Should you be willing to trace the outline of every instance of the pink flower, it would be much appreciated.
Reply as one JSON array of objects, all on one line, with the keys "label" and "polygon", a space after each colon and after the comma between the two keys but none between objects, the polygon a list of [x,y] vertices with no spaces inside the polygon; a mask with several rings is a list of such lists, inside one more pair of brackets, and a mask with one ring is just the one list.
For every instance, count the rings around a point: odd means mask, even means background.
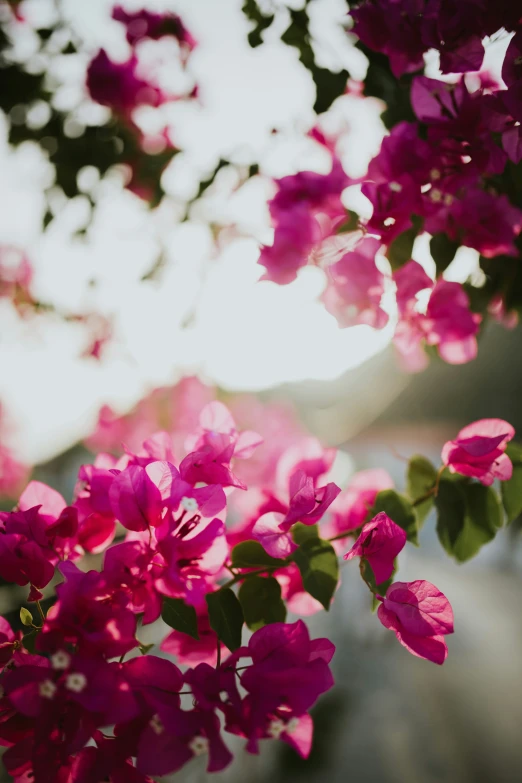
[{"label": "pink flower", "polygon": [[22,634],[20,631],[15,634],[8,622],[2,617],[0,620],[0,669],[3,669],[12,658],[15,651],[21,644]]},{"label": "pink flower", "polygon": [[95,571],[84,573],[69,561],[60,564],[59,568],[66,580],[55,588],[59,599],[48,612],[46,621],[38,639],[39,649],[55,652],[58,645],[63,645],[63,639],[78,645],[78,650],[87,655],[102,654],[109,658],[119,656],[138,645],[135,639],[136,619],[134,615],[127,607],[127,602],[124,592],[110,590],[103,575]]},{"label": "pink flower", "polygon": [[460,364],[468,362],[475,358],[477,353],[477,343],[476,336],[478,332],[481,316],[470,311],[468,297],[461,284],[439,280],[433,288],[426,310],[426,317],[422,324],[426,334],[426,340],[429,345],[436,345],[442,359],[451,364]]},{"label": "pink flower", "polygon": [[119,114],[128,117],[137,106],[144,104],[157,106],[164,100],[160,90],[144,80],[137,75],[138,61],[134,54],[126,62],[120,63],[111,60],[102,48],[89,64],[87,72],[87,87],[93,100],[112,109]]},{"label": "pink flower", "polygon": [[[330,148],[332,159],[332,168],[328,174],[321,174],[311,171],[303,171],[276,180],[278,191],[269,204],[270,213],[275,227],[273,246],[263,247],[259,261],[267,269],[262,279],[270,280],[279,284],[288,284],[296,278],[297,271],[308,262],[308,258],[314,246],[333,233],[336,225],[343,220],[346,213],[341,200],[341,194],[350,183],[339,160]],[[325,148],[329,148],[329,144],[319,141]]]},{"label": "pink flower", "polygon": [[337,261],[326,268],[329,283],[322,297],[326,308],[338,321],[340,326],[344,328],[358,324],[365,324],[377,329],[383,328],[388,322],[388,315],[380,306],[382,296],[384,292],[384,276],[378,269],[375,262],[375,256],[381,245],[380,240],[370,237],[361,239],[353,249],[345,254]]},{"label": "pink flower", "polygon": [[349,560],[356,556],[367,560],[372,569],[377,584],[381,584],[391,577],[394,569],[394,560],[406,544],[406,532],[388,517],[384,512],[380,512],[371,521],[364,525],[359,536],[349,552],[344,555],[343,560]]},{"label": "pink flower", "polygon": [[223,487],[231,485],[246,490],[246,485],[232,472],[231,463],[232,458],[248,459],[263,440],[258,434],[252,431],[239,432],[236,428],[234,420],[227,408],[222,403],[215,401],[205,406],[200,416],[200,426],[195,434],[186,439],[186,447],[191,451],[180,463],[180,474],[182,479],[191,484],[202,482],[208,484],[219,484]]},{"label": "pink flower", "polygon": [[60,558],[75,558],[80,554],[76,546],[76,538],[78,522],[76,508],[67,506],[61,495],[46,485],[36,481],[31,481],[20,497],[18,510],[13,512],[0,512],[0,527],[2,531],[0,538],[0,572],[5,579],[23,585],[28,583],[37,588],[44,587],[54,576],[54,567]]},{"label": "pink flower", "polygon": [[319,696],[333,686],[333,679],[328,665],[335,651],[334,645],[326,639],[310,640],[307,627],[300,620],[293,624],[275,623],[264,627],[253,634],[247,647],[240,648],[224,663],[224,668],[234,665],[238,659],[247,656],[252,658],[252,664],[243,671],[240,679],[242,687],[247,691],[244,732],[248,738],[247,751],[258,753],[258,738],[273,736],[281,736],[284,731],[290,734],[298,728],[299,723],[291,719],[303,717],[313,705]]},{"label": "pink flower", "polygon": [[199,427],[196,433],[187,439],[185,444],[189,452],[211,446],[217,442],[217,450],[222,449],[223,440],[218,436],[225,436],[233,447],[232,455],[236,458],[247,459],[252,456],[256,448],[263,444],[263,439],[257,432],[246,430],[239,433],[231,413],[225,405],[218,401],[213,401],[205,406],[201,412],[199,420]]},{"label": "pink flower", "polygon": [[119,473],[110,484],[108,493],[112,513],[128,530],[141,531],[160,524],[162,520],[162,513],[163,503],[160,492],[149,476],[145,468],[135,465],[131,465]]},{"label": "pink flower", "polygon": [[120,6],[114,6],[112,13],[112,18],[125,25],[127,41],[131,46],[135,46],[139,41],[145,38],[156,40],[169,35],[177,39],[181,48],[189,53],[195,48],[196,42],[183,23],[180,17],[171,13],[160,14],[151,12],[143,9],[134,13],[130,13]]},{"label": "pink flower", "polygon": [[97,553],[103,551],[112,541],[114,537],[116,520],[111,506],[109,495],[110,486],[118,472],[114,467],[116,460],[108,455],[98,455],[93,465],[82,465],[79,470],[77,483],[75,489],[75,497],[74,506],[78,512],[79,526],[78,540],[81,546],[89,552]]},{"label": "pink flower", "polygon": [[[480,314],[472,313],[469,306],[469,299],[461,284],[440,280],[434,284],[416,261],[410,261],[393,275],[397,286],[397,302],[400,316],[394,337],[394,343],[400,354],[406,369],[413,372],[421,370],[427,365],[427,358],[423,350],[423,343],[437,346],[441,358],[451,364],[461,364],[473,360],[477,353],[477,335],[481,318]],[[417,298],[417,294],[428,288],[432,288],[424,314]]]},{"label": "pink flower", "polygon": [[200,525],[197,520],[182,524],[180,528],[173,531],[167,527],[158,530],[157,555],[154,559],[152,570],[155,587],[160,593],[173,597],[182,597],[195,606],[201,605],[205,595],[212,590],[213,577],[221,570],[229,552],[229,548],[226,540],[224,523],[217,518]]},{"label": "pink flower", "polygon": [[394,482],[386,470],[377,468],[357,472],[352,477],[346,489],[341,492],[335,500],[330,509],[331,518],[329,532],[332,536],[347,531],[352,531],[362,526],[380,491],[394,488]]},{"label": "pink flower", "polygon": [[445,660],[448,652],[444,636],[453,633],[453,611],[447,598],[432,584],[422,579],[407,583],[396,582],[389,587],[378,610],[378,618],[384,626],[394,632],[399,642],[414,655],[441,665]]},{"label": "pink flower", "polygon": [[134,614],[143,613],[143,624],[147,624],[157,619],[161,611],[161,597],[155,589],[153,577],[150,566],[155,552],[142,541],[125,541],[107,549],[104,557],[103,572],[108,584],[112,589],[126,592],[129,598],[128,607]]},{"label": "pink flower", "polygon": [[340,492],[340,488],[332,482],[322,487],[315,488],[313,479],[305,474],[303,470],[297,470],[292,476],[289,483],[290,501],[287,507],[274,498],[273,510],[268,508],[265,513],[259,518],[253,527],[252,534],[273,557],[284,558],[296,549],[289,531],[293,524],[297,522],[307,525],[312,525],[319,521]]},{"label": "pink flower", "polygon": [[313,248],[320,243],[324,236],[319,224],[314,218],[305,204],[298,204],[278,215],[272,245],[263,246],[260,253],[259,264],[267,268],[262,279],[271,281],[280,285],[285,285],[295,280],[299,269],[306,265]]},{"label": "pink flower", "polygon": [[374,3],[366,2],[350,11],[355,23],[354,31],[361,41],[370,48],[386,55],[390,58],[390,66],[395,77],[419,69],[423,64],[423,54],[426,49],[421,33],[424,4],[421,0],[411,0],[407,3],[396,0],[378,0]]},{"label": "pink flower", "polygon": [[448,466],[452,473],[457,473],[478,478],[481,483],[487,486],[491,485],[495,479],[506,480],[511,479],[513,466],[510,459],[505,453],[507,444],[514,436],[515,432],[513,427],[505,421],[498,419],[481,419],[467,426],[460,431],[456,439],[445,444],[442,451],[442,459],[444,464]]},{"label": "pink flower", "polygon": [[337,452],[336,448],[325,448],[317,438],[309,437],[293,438],[293,443],[283,450],[278,459],[276,470],[276,488],[283,493],[287,492],[292,476],[298,471],[304,472],[308,478],[312,478],[314,487],[318,480],[327,473],[333,465]]}]

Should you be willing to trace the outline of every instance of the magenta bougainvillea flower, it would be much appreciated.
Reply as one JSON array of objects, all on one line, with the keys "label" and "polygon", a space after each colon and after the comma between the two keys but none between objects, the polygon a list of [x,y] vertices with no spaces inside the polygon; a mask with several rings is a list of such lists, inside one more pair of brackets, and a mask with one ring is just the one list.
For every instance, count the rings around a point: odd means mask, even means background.
[{"label": "magenta bougainvillea flower", "polygon": [[463,428],[458,434],[456,439],[445,444],[442,451],[442,460],[449,468],[451,472],[478,478],[481,483],[487,486],[492,484],[495,479],[506,480],[511,479],[513,467],[511,461],[505,452],[507,444],[514,436],[514,428],[508,423],[500,419],[481,419]]},{"label": "magenta bougainvillea flower", "polygon": [[372,569],[377,584],[381,584],[390,578],[394,570],[395,559],[405,546],[406,540],[406,532],[388,517],[384,512],[380,512],[369,522],[364,525],[360,534],[350,551],[344,555],[344,560],[349,560],[356,557],[367,560]]},{"label": "magenta bougainvillea flower", "polygon": [[333,233],[337,225],[345,219],[346,211],[341,200],[341,194],[351,182],[330,144],[325,142],[324,137],[311,134],[330,153],[332,162],[329,174],[321,174],[311,171],[303,171],[276,180],[277,193],[269,203],[270,213],[275,230],[273,244],[262,248],[259,263],[267,268],[262,278],[284,285],[292,282],[296,277],[298,270],[306,264],[313,248]]},{"label": "magenta bougainvillea flower", "polygon": [[125,63],[113,62],[102,48],[88,66],[86,84],[92,99],[98,103],[107,106],[122,116],[128,117],[137,106],[145,104],[155,106],[159,105],[164,101],[164,97],[159,89],[137,75],[138,61],[136,55],[132,55]]},{"label": "magenta bougainvillea flower", "polygon": [[[244,656],[252,657],[252,665],[247,667],[241,677],[241,685],[247,692],[247,710],[243,730],[249,740],[246,748],[252,752],[257,752],[259,739],[266,736],[280,736],[285,731],[290,735],[300,726],[293,718],[302,718],[313,705],[319,696],[334,686],[329,664],[335,651],[334,645],[327,639],[310,640],[308,630],[301,620],[293,624],[275,623],[264,627],[253,634],[247,647],[239,648],[225,664],[225,668]],[[271,716],[267,726],[267,716]]]},{"label": "magenta bougainvillea flower", "polygon": [[[399,313],[399,320],[394,337],[394,344],[399,352],[405,368],[413,372],[423,369],[428,361],[423,349],[423,344],[436,346],[441,357],[450,364],[461,364],[471,361],[477,355],[477,337],[481,316],[470,311],[469,297],[460,284],[443,280],[434,283],[416,261],[410,261],[393,275],[397,288],[397,301]],[[417,294],[431,288],[427,303],[422,307]]]},{"label": "magenta bougainvillea flower", "polygon": [[171,36],[177,39],[181,48],[189,53],[196,47],[196,41],[183,23],[180,17],[171,13],[154,13],[144,9],[130,13],[120,6],[114,6],[112,13],[112,18],[125,25],[127,42],[134,47],[138,42],[146,38],[157,40],[164,36]]},{"label": "magenta bougainvillea flower", "polygon": [[321,487],[315,487],[313,478],[309,476],[302,470],[298,470],[290,477],[289,488],[290,499],[288,505],[280,502],[277,498],[273,498],[272,508],[266,509],[266,513],[260,516],[252,529],[252,536],[260,541],[266,551],[274,557],[284,558],[297,548],[290,534],[290,528],[297,522],[307,525],[312,525],[319,521],[341,491],[335,483],[331,482]]},{"label": "magenta bougainvillea flower", "polygon": [[330,518],[326,526],[329,533],[337,535],[345,531],[348,533],[362,526],[365,522],[379,492],[386,489],[391,489],[395,486],[393,480],[387,471],[383,469],[377,468],[357,472],[351,478],[347,487],[337,496],[330,509]]},{"label": "magenta bougainvillea flower", "polygon": [[422,579],[411,582],[394,582],[388,589],[378,609],[378,617],[383,625],[394,632],[399,642],[414,655],[441,665],[445,660],[448,652],[444,636],[453,633],[453,611],[447,598],[432,584]]},{"label": "magenta bougainvillea flower", "polygon": [[390,318],[381,306],[381,299],[384,292],[384,276],[376,266],[375,256],[381,245],[380,239],[368,237],[360,240],[353,250],[346,253],[337,261],[326,268],[329,283],[322,297],[326,309],[335,317],[342,328],[364,323],[377,329],[383,328]]}]

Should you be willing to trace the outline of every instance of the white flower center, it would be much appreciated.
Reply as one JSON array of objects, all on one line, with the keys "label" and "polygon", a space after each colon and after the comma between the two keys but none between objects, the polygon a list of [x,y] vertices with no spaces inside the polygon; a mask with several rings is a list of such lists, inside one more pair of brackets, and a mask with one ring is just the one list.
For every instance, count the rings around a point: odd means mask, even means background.
[{"label": "white flower center", "polygon": [[200,756],[205,754],[208,752],[209,744],[208,739],[204,737],[200,736],[195,736],[191,741],[188,746],[195,756]]},{"label": "white flower center", "polygon": [[85,675],[81,673],[74,673],[69,675],[66,680],[65,687],[69,690],[78,693],[82,692],[85,688],[87,684],[87,679]]},{"label": "white flower center", "polygon": [[432,180],[436,180],[440,179],[441,175],[441,173],[438,169],[434,168],[430,171],[430,177]]},{"label": "white flower center", "polygon": [[51,680],[47,679],[40,683],[39,688],[39,695],[44,698],[52,699],[56,693],[57,687]]},{"label": "white flower center", "polygon": [[402,185],[397,182],[393,181],[389,183],[389,187],[392,192],[400,193],[402,190]]},{"label": "white flower center", "polygon": [[159,716],[156,714],[150,719],[149,723],[155,734],[160,735],[164,732],[164,726]]},{"label": "white flower center", "polygon": [[197,501],[193,498],[184,496],[181,500],[181,505],[185,511],[190,512],[194,512],[198,510],[198,505]]},{"label": "white flower center", "polygon": [[280,719],[277,718],[272,720],[267,728],[267,732],[269,736],[275,739],[279,739],[280,736],[286,729],[285,723]]},{"label": "white flower center", "polygon": [[446,206],[450,206],[453,202],[454,201],[454,197],[450,194],[449,193],[444,195],[444,203]]},{"label": "white flower center", "polygon": [[51,661],[53,669],[58,670],[64,670],[68,668],[71,662],[71,658],[69,654],[62,650],[57,652],[51,656]]},{"label": "white flower center", "polygon": [[294,732],[298,728],[299,724],[299,719],[294,717],[287,723],[285,731],[290,734]]},{"label": "white flower center", "polygon": [[442,194],[440,190],[436,188],[432,188],[430,192],[429,196],[432,202],[437,203],[439,203],[442,199]]}]

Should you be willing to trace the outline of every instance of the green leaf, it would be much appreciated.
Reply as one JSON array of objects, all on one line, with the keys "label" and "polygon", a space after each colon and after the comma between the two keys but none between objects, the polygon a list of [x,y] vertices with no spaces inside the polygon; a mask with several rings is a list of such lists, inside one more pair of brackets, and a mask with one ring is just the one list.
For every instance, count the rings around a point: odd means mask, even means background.
[{"label": "green leaf", "polygon": [[262,35],[263,31],[269,27],[275,18],[273,14],[263,14],[255,0],[245,0],[242,7],[242,11],[248,19],[254,23],[255,27],[248,34],[248,42],[251,47],[255,48],[263,43]]},{"label": "green leaf", "polygon": [[406,531],[407,535],[407,540],[418,546],[418,523],[414,508],[408,498],[398,493],[394,490],[388,489],[378,493],[373,507],[370,513],[372,517],[378,513],[384,511],[390,519]]},{"label": "green leaf", "polygon": [[352,210],[347,209],[347,216],[346,220],[335,229],[335,234],[345,233],[354,231],[358,228],[359,224],[359,215]]},{"label": "green leaf", "polygon": [[459,482],[442,479],[435,502],[437,510],[437,533],[440,541],[446,552],[460,562],[465,562],[474,556],[484,544],[492,540],[502,525],[503,517],[499,499],[495,491],[478,483]]},{"label": "green leaf", "polygon": [[416,216],[412,214],[412,226],[395,238],[391,243],[388,248],[386,255],[394,272],[410,260],[412,256],[412,251],[415,239],[422,229],[422,220]]},{"label": "green leaf", "polygon": [[145,655],[155,646],[153,642],[149,644],[144,644],[139,646],[139,650],[142,655]]},{"label": "green leaf", "polygon": [[293,555],[294,560],[298,566],[302,577],[305,590],[322,604],[328,612],[331,600],[338,584],[339,572],[338,560],[335,551],[330,543],[319,538],[309,538],[303,542]]},{"label": "green leaf", "polygon": [[238,597],[242,608],[245,621],[250,630],[257,630],[265,625],[277,622],[284,622],[286,615],[286,608],[281,596],[281,588],[277,580],[273,577],[252,576],[245,579],[239,590]]},{"label": "green leaf", "polygon": [[182,632],[190,636],[196,640],[199,640],[196,611],[194,607],[185,603],[183,599],[167,597],[164,596],[161,616],[165,623],[175,630]]},{"label": "green leaf", "polygon": [[284,562],[269,555],[258,541],[249,540],[237,544],[233,549],[231,555],[232,566],[238,568],[251,568],[255,567],[284,565]]},{"label": "green leaf", "polygon": [[210,624],[212,628],[221,640],[231,652],[241,646],[241,639],[242,627],[244,620],[242,609],[238,599],[233,591],[229,588],[222,588],[216,592],[207,594],[206,599],[208,607]]},{"label": "green leaf", "polygon": [[[421,455],[414,455],[408,463],[406,493],[413,503],[428,493],[435,485],[437,478],[437,470],[428,459]],[[420,525],[424,522],[432,507],[434,501],[433,496],[428,498],[420,504],[414,506],[416,515]]]},{"label": "green leaf", "polygon": [[24,626],[33,626],[33,617],[30,611],[27,608],[23,607],[20,610],[20,620]]},{"label": "green leaf", "polygon": [[318,525],[305,525],[299,522],[293,525],[291,532],[294,542],[299,545],[312,538],[319,538],[319,532]]},{"label": "green leaf", "polygon": [[506,453],[513,463],[513,474],[510,480],[501,482],[501,490],[503,505],[507,516],[508,522],[514,521],[522,512],[522,445],[515,443],[509,443],[506,449]]},{"label": "green leaf", "polygon": [[430,241],[430,252],[435,263],[438,276],[444,272],[453,260],[460,243],[452,241],[445,233],[440,233],[433,236]]}]

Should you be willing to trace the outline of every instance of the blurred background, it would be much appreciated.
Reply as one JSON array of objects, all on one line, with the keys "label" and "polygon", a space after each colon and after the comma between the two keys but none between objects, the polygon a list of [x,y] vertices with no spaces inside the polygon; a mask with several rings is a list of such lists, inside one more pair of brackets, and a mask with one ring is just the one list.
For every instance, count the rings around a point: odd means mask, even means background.
[{"label": "blurred background", "polygon": [[[162,200],[152,209],[128,184],[126,166],[115,166],[100,176],[94,146],[71,164],[77,173],[74,192],[68,193],[56,178],[51,151],[107,121],[106,108],[91,101],[85,87],[86,66],[102,46],[116,62],[129,56],[123,27],[112,19],[110,0],[25,0],[16,6],[22,22],[11,21],[12,10],[0,5],[9,39],[9,63],[21,64],[29,74],[44,75],[52,89],[52,109],[67,118],[69,132],[42,145],[29,138],[9,145],[10,130],[21,122],[35,133],[47,123],[42,100],[25,97],[21,82],[0,115],[0,479],[3,508],[10,509],[30,475],[53,485],[70,501],[78,467],[119,436],[118,429],[139,441],[158,428],[180,426],[180,380],[194,376],[192,407],[217,395],[252,425],[264,405],[278,405],[292,425],[341,450],[339,483],[345,485],[354,469],[387,468],[399,489],[404,487],[405,460],[419,451],[438,464],[441,446],[465,424],[481,417],[505,418],[522,433],[521,332],[489,324],[481,337],[478,359],[458,368],[433,359],[425,373],[411,377],[400,370],[390,342],[394,326],[377,331],[363,325],[342,330],[317,300],[325,283],[321,269],[305,267],[288,287],[260,281],[259,244],[272,240],[267,202],[275,190],[271,179],[304,169],[327,170],[328,163],[306,133],[315,124],[313,80],[294,50],[279,41],[288,3],[266,3],[282,17],[257,49],[248,46],[249,23],[238,0],[185,0],[147,4],[148,9],[177,12],[198,43],[184,67],[178,68],[179,50],[159,40],[157,50],[139,52],[164,89],[180,90],[191,99],[138,109],[135,121],[148,139],[164,134],[176,152],[161,173]],[[239,752],[231,769],[212,777],[222,781],[347,780],[357,783],[519,783],[521,778],[522,668],[522,622],[518,602],[522,581],[518,526],[505,530],[469,564],[457,566],[441,551],[430,515],[422,531],[419,551],[408,547],[400,562],[400,578],[431,580],[452,600],[457,632],[449,641],[450,656],[442,669],[408,655],[370,612],[368,594],[355,569],[343,565],[341,587],[330,612],[309,618],[313,635],[327,634],[338,645],[333,667],[338,687],[316,707],[314,748],[308,763],[277,743],[266,743],[259,758]],[[338,97],[321,117],[322,126],[336,135],[345,170],[354,178],[362,175],[384,136],[380,102],[351,93]],[[343,28],[347,5],[341,0],[314,0],[307,5],[318,64],[337,72],[346,67],[354,79],[364,79],[365,63]],[[445,277],[463,282],[478,266],[474,251],[461,249]],[[1,613],[13,620],[24,590],[0,587]],[[32,272],[14,296],[8,273],[27,261]],[[173,778],[195,782],[207,776],[198,758]],[[412,257],[431,268],[426,244],[417,240]],[[345,204],[365,213],[356,188],[349,188]],[[496,42],[487,50],[491,69],[503,44]],[[42,53],[42,30],[53,30]],[[124,4],[129,11],[143,7],[144,2]]]}]

